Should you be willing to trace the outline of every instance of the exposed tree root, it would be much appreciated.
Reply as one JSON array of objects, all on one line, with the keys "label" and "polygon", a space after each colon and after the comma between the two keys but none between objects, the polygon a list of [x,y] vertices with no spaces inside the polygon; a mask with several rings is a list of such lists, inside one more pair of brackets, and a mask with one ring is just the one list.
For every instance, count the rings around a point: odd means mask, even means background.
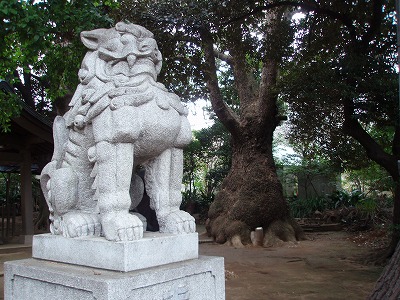
[{"label": "exposed tree root", "polygon": [[302,230],[294,221],[286,220],[277,220],[270,225],[265,233],[263,241],[263,247],[269,247],[281,245],[284,242],[295,242],[299,240],[304,240],[305,238],[304,234]]},{"label": "exposed tree root", "polygon": [[[209,235],[214,238],[217,243],[225,243],[225,244],[236,248],[240,248],[250,244],[256,244],[252,239],[252,234],[249,226],[240,221],[228,221],[222,218],[217,218],[211,227],[209,219],[206,225]],[[266,247],[279,246],[286,242],[294,242],[306,239],[301,227],[292,219],[287,219],[283,220],[277,220],[270,224],[264,231],[264,235],[262,239],[262,246]]]}]

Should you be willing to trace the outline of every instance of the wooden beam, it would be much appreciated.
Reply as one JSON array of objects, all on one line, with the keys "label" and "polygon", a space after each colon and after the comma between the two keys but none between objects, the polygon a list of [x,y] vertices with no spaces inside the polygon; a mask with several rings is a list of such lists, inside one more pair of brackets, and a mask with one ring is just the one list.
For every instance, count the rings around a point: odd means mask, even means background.
[{"label": "wooden beam", "polygon": [[20,154],[19,153],[5,152],[0,152],[0,163],[8,163],[15,164],[15,163],[19,164],[22,162],[22,158]]},{"label": "wooden beam", "polygon": [[31,163],[32,165],[30,150],[22,150],[20,154],[23,159],[23,163],[21,165],[21,172],[20,170],[21,178],[21,209],[23,230],[23,234],[28,236],[33,235],[34,231],[33,216],[33,205],[32,186],[32,182]]}]

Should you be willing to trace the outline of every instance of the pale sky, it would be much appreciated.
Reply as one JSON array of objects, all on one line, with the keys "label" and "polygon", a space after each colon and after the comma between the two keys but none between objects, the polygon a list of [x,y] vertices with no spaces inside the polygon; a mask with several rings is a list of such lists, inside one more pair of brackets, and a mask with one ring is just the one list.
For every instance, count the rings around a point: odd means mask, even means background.
[{"label": "pale sky", "polygon": [[[215,121],[209,119],[209,113],[202,108],[211,106],[211,104],[203,99],[198,99],[195,103],[191,102],[185,104],[189,111],[188,117],[192,130],[200,130],[204,128],[210,127]],[[276,130],[274,134],[275,135],[274,140],[281,141],[278,146],[274,149],[274,155],[276,158],[283,159],[286,157],[290,157],[289,161],[293,163],[297,163],[302,159],[298,158],[295,158],[296,154],[292,148],[285,142],[285,138],[281,137],[284,135],[284,126],[279,126]]]},{"label": "pale sky", "polygon": [[208,112],[203,110],[204,106],[205,107],[211,106],[211,104],[203,99],[198,99],[195,103],[191,102],[190,103],[186,103],[186,107],[188,108],[189,112],[188,118],[191,125],[191,129],[194,130],[198,130],[211,126],[214,122],[215,121],[209,119],[209,115]]}]

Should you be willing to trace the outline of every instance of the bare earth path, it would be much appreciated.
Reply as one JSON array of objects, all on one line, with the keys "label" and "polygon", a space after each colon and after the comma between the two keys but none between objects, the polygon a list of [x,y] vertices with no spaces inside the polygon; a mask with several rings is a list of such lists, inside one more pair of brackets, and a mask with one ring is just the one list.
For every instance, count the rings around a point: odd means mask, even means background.
[{"label": "bare earth path", "polygon": [[[223,245],[208,243],[200,244],[200,255],[225,256],[226,282],[226,300],[292,299],[365,299],[373,287],[382,269],[381,267],[362,265],[359,261],[367,256],[369,249],[363,245],[359,246],[353,242],[355,235],[344,232],[308,233],[309,240],[294,244],[288,244],[274,248],[248,247],[237,249]],[[27,258],[31,256],[31,248],[20,248],[8,249],[4,246],[0,246],[0,275],[2,275],[4,261]],[[1,281],[1,295],[3,295],[3,281]]]},{"label": "bare earth path", "polygon": [[382,267],[367,266],[357,262],[367,256],[371,250],[363,246],[358,246],[353,240],[354,234],[349,234],[345,232],[327,232],[308,234],[309,240],[294,244],[289,244],[275,248],[247,247],[239,249],[215,244],[202,244],[199,251],[203,255],[225,256],[226,282],[226,299],[232,300],[285,299],[364,299],[368,296],[381,272]]}]

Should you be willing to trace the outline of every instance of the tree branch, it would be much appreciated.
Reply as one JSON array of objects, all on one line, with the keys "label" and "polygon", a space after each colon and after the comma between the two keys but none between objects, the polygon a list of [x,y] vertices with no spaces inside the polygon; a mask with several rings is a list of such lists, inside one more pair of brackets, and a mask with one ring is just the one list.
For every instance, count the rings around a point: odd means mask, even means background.
[{"label": "tree branch", "polygon": [[228,107],[224,101],[218,84],[217,71],[215,61],[214,51],[213,46],[213,39],[209,30],[205,28],[201,28],[200,33],[202,40],[202,46],[204,50],[205,60],[205,71],[207,87],[209,89],[211,98],[211,103],[214,111],[219,119],[224,125],[227,129],[232,135],[237,137],[240,133],[239,126],[238,116]]},{"label": "tree branch", "polygon": [[373,6],[372,15],[370,19],[369,25],[370,25],[367,31],[363,37],[362,39],[362,43],[364,47],[368,45],[371,40],[379,33],[383,18],[383,12],[382,8],[383,4],[383,0],[374,0],[373,2]]},{"label": "tree branch", "polygon": [[262,69],[260,85],[258,99],[258,103],[259,109],[262,113],[261,114],[263,121],[266,121],[271,118],[277,118],[274,122],[275,127],[282,119],[278,119],[276,101],[277,95],[274,91],[274,87],[276,86],[276,82],[278,74],[278,64],[275,60],[269,59],[264,62]]},{"label": "tree branch", "polygon": [[30,78],[27,73],[24,73],[24,80],[25,84],[22,83],[20,79],[19,74],[17,70],[15,70],[13,75],[19,80],[13,83],[13,87],[17,89],[21,94],[26,104],[33,108],[35,107],[34,98],[33,100],[32,91],[30,85]]},{"label": "tree branch", "polygon": [[356,32],[353,24],[352,19],[347,16],[332,10],[328,8],[320,7],[317,2],[312,2],[290,1],[276,1],[278,2],[270,3],[265,5],[259,6],[250,11],[246,13],[231,19],[226,22],[222,23],[222,25],[227,25],[244,19],[253,15],[255,15],[274,8],[286,6],[293,7],[299,7],[307,11],[311,11],[322,14],[326,15],[334,19],[342,22],[349,30],[351,35],[354,37],[356,36]]},{"label": "tree branch", "polygon": [[214,56],[219,59],[225,62],[230,65],[234,64],[233,63],[233,59],[232,56],[225,54],[221,52],[214,48]]},{"label": "tree branch", "polygon": [[30,73],[31,78],[33,78],[37,80],[44,88],[46,88],[50,87],[50,85],[48,81],[49,80],[44,79],[43,76],[38,76],[34,74]]},{"label": "tree branch", "polygon": [[[234,75],[234,80],[237,91],[240,101],[240,114],[242,118],[248,118],[252,116],[255,112],[253,111],[257,108],[252,104],[254,104],[258,93],[259,88],[259,84],[254,76],[253,71],[246,61],[246,54],[245,50],[243,50],[242,33],[240,26],[233,26],[230,40],[228,46],[228,50],[232,57],[232,67]],[[256,114],[258,115],[258,111]]]},{"label": "tree branch", "polygon": [[395,181],[399,178],[399,174],[397,166],[397,161],[396,157],[385,152],[383,148],[364,130],[358,121],[354,118],[354,114],[353,103],[351,99],[344,99],[344,118],[345,118],[343,126],[344,133],[345,133],[352,137],[360,143],[366,151],[367,156],[374,161],[383,167],[391,176]]}]

